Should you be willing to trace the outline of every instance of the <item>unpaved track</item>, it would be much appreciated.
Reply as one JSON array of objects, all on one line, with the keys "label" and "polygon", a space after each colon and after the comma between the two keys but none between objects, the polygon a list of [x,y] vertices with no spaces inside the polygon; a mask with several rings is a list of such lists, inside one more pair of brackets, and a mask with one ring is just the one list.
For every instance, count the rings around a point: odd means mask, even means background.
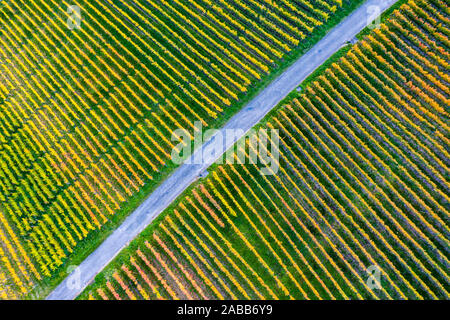
[{"label": "unpaved track", "polygon": [[[46,299],[50,300],[66,300],[75,299],[107,264],[138,235],[193,182],[214,162],[219,155],[214,156],[213,151],[219,142],[214,140],[214,136],[199,148],[197,152],[203,152],[203,164],[183,164],[178,168],[133,212],[126,219],[104,242],[81,263],[78,268],[63,281]],[[276,79],[233,117],[229,121],[221,130],[230,129],[242,129],[246,132],[255,125],[288,94],[298,86],[312,72],[321,65],[347,42],[354,38],[367,24],[368,17],[372,16],[374,6],[378,7],[382,13],[398,0],[368,0],[334,28],[319,42]],[[232,144],[222,145],[222,153],[226,151]]]}]

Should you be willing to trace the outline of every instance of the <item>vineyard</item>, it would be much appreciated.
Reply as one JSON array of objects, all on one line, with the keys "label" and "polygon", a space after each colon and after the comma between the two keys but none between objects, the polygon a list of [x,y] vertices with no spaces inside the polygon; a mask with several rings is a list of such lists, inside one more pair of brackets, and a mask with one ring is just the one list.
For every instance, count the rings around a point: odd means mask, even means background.
[{"label": "vineyard", "polygon": [[[250,92],[255,92],[267,77],[279,70],[289,55],[301,54],[299,50],[320,27],[327,27],[331,20],[344,16],[359,1],[325,0],[263,0],[219,0],[169,1],[159,0],[109,1],[0,1],[0,299],[24,297],[38,284],[52,278],[86,241],[95,239],[100,231],[121,211],[129,212],[126,206],[133,197],[147,195],[174,167],[170,162],[170,153],[176,141],[171,141],[171,134],[175,128],[194,128],[194,121],[201,121],[205,127],[213,127],[223,122]],[[77,5],[81,10],[80,28],[68,28],[68,19],[73,23],[69,7]]]},{"label": "vineyard", "polygon": [[[161,215],[159,222],[148,229],[123,252],[80,297],[94,299],[436,299],[449,299],[449,153],[449,60],[449,7],[445,0],[410,0],[391,15],[387,21],[367,35],[305,89],[301,95],[280,109],[261,126],[270,129],[278,129],[280,134],[280,167],[278,173],[265,176],[260,174],[258,165],[216,165],[207,176],[184,194],[174,205]],[[371,288],[367,272],[371,266],[380,269],[381,288]],[[252,147],[249,143],[244,151],[248,153]]]}]

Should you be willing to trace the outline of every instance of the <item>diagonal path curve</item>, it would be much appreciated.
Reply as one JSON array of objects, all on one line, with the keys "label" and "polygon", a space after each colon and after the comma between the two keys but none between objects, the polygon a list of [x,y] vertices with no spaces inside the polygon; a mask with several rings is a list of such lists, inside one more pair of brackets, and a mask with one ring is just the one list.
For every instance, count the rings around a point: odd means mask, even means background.
[{"label": "diagonal path curve", "polygon": [[[235,141],[228,141],[224,144],[213,136],[203,144],[191,157],[197,157],[201,151],[203,155],[202,164],[183,164],[179,167],[134,211],[127,217],[121,225],[64,280],[48,295],[47,300],[66,300],[75,299],[108,263],[137,236],[214,162],[241,137],[235,137]],[[368,0],[333,28],[330,32],[277,78],[236,114],[220,129],[218,135],[228,129],[237,130],[243,130],[243,135],[255,125],[287,95],[347,42],[353,39],[360,31],[366,27],[375,10],[379,9],[380,14],[392,6],[398,0]],[[213,152],[219,149],[222,152]]]}]

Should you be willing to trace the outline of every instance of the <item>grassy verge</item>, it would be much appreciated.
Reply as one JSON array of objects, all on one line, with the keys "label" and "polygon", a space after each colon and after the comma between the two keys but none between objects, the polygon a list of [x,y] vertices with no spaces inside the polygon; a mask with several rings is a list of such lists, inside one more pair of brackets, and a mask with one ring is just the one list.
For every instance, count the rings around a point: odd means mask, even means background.
[{"label": "grassy verge", "polygon": [[[398,0],[397,2],[384,12],[381,14],[380,19],[380,23],[383,23],[392,13],[394,11],[400,7],[402,5],[408,1],[409,0]],[[362,39],[372,31],[370,27],[365,27],[361,32],[357,34],[356,38],[360,40]]]},{"label": "grassy verge", "polygon": [[[142,203],[154,189],[158,187],[178,166],[172,163],[168,163],[167,165],[153,181],[147,184],[128,201],[101,229],[91,233],[85,240],[80,243],[72,254],[58,270],[56,271],[52,277],[44,280],[29,294],[28,298],[42,298],[48,295],[67,275],[66,271],[69,267],[80,263],[91,253],[122,223],[124,219]],[[364,0],[346,0],[342,8],[323,25],[319,27],[293,51],[287,55],[260,81],[246,92],[237,103],[225,110],[218,120],[208,128],[220,128],[238,111],[250,101],[270,83],[320,40],[336,25],[364,2]],[[114,261],[111,265],[115,264],[132,248],[137,248],[136,240],[130,246],[124,250]],[[156,226],[163,215],[160,215],[143,233],[143,235],[150,234],[152,229]],[[173,203],[171,207],[177,204],[179,200]],[[293,97],[290,94],[286,99]],[[186,192],[190,192],[191,188]]]}]

